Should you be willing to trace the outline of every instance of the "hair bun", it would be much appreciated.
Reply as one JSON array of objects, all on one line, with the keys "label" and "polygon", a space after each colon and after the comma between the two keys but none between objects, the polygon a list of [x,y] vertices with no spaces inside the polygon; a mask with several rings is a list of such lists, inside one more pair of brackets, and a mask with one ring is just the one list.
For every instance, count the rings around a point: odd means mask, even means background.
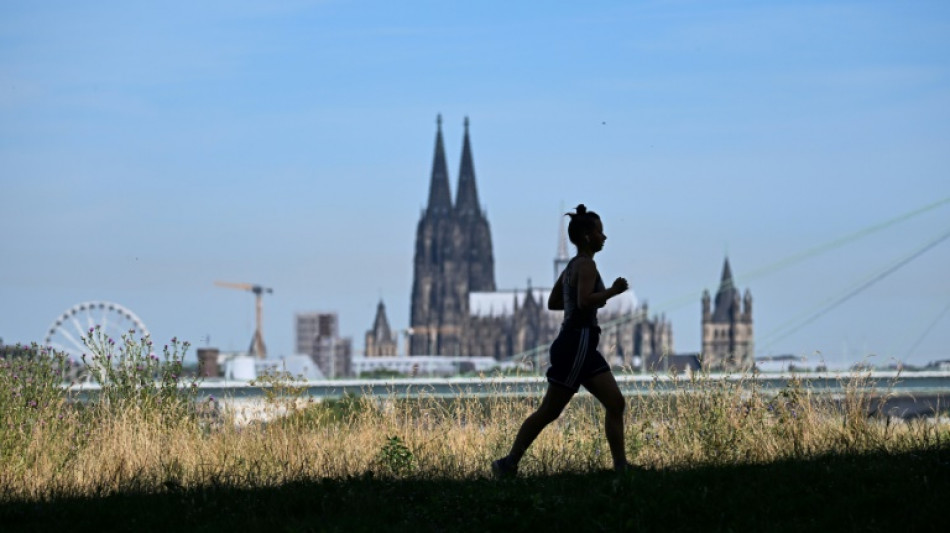
[{"label": "hair bun", "polygon": [[583,204],[579,204],[576,208],[576,214],[581,215],[586,214],[587,210],[586,206]]}]

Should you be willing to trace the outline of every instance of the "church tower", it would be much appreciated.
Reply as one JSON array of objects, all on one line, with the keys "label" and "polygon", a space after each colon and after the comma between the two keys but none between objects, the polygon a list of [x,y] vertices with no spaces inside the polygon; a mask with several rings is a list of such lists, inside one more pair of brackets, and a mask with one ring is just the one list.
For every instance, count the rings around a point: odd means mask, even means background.
[{"label": "church tower", "polygon": [[558,247],[557,254],[554,259],[554,281],[555,283],[562,273],[571,259],[568,250],[568,240],[564,218],[562,217],[559,227]]},{"label": "church tower", "polygon": [[491,234],[487,219],[479,204],[468,126],[466,118],[456,203],[452,204],[441,126],[441,116],[439,114],[428,202],[422,213],[417,228],[410,324],[410,355],[460,355],[463,351],[462,342],[463,326],[468,316],[469,293],[473,291],[495,291],[495,286]]},{"label": "church tower", "polygon": [[366,332],[365,341],[365,351],[367,357],[393,356],[397,356],[397,339],[390,327],[388,319],[386,315],[384,302],[381,299],[377,307],[377,312],[374,321],[372,329]]},{"label": "church tower", "polygon": [[440,348],[439,334],[446,308],[447,283],[444,275],[452,254],[451,242],[455,225],[441,126],[441,114],[437,118],[437,129],[427,205],[422,213],[417,228],[410,324],[410,355],[438,353]]},{"label": "church tower", "polygon": [[754,342],[752,322],[752,298],[748,288],[740,302],[739,290],[735,287],[728,258],[725,258],[719,289],[718,289],[712,309],[709,291],[704,291],[702,298],[702,351],[701,355],[703,366],[708,369],[733,372],[751,369],[754,364]]},{"label": "church tower", "polygon": [[471,146],[469,136],[469,120],[466,116],[464,123],[464,136],[455,211],[457,220],[462,234],[462,240],[459,250],[462,262],[467,264],[467,289],[465,293],[466,302],[468,291],[488,292],[496,290],[494,274],[493,250],[489,223],[486,215],[479,204]]}]

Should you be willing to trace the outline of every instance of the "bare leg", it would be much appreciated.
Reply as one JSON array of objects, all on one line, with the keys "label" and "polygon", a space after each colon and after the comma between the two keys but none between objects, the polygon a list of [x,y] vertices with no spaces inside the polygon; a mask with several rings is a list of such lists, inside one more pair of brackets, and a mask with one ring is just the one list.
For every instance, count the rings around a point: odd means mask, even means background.
[{"label": "bare leg", "polygon": [[508,458],[513,465],[517,465],[523,455],[544,428],[550,423],[557,419],[574,394],[571,390],[567,388],[549,384],[547,391],[539,408],[524,421],[508,454]]},{"label": "bare leg", "polygon": [[615,468],[619,470],[627,466],[624,442],[624,419],[625,401],[613,375],[611,372],[604,372],[588,379],[582,385],[602,403],[606,410],[605,421],[605,431]]}]

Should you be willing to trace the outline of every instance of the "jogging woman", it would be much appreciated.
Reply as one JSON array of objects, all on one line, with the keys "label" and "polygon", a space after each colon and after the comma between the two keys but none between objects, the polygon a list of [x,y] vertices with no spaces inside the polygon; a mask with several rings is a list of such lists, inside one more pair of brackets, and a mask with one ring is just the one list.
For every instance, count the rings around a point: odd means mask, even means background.
[{"label": "jogging woman", "polygon": [[603,307],[609,299],[627,290],[629,286],[626,279],[618,277],[609,288],[605,287],[593,258],[595,254],[602,250],[606,239],[600,217],[581,204],[569,215],[568,236],[578,250],[557,280],[548,300],[548,309],[564,311],[564,319],[559,333],[550,349],[550,366],[547,372],[548,388],[539,408],[524,421],[508,454],[492,462],[492,472],[499,477],[516,475],[519,462],[526,451],[544,428],[558,417],[581,385],[605,406],[605,430],[615,470],[624,471],[628,469],[624,446],[624,417],[625,402],[608,364],[597,348],[600,334],[596,316],[598,308]]}]

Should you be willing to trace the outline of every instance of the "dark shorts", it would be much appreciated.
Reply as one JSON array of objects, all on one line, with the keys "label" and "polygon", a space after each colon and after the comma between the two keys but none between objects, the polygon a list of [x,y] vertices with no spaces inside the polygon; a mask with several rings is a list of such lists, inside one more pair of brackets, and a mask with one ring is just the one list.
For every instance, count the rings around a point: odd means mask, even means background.
[{"label": "dark shorts", "polygon": [[548,382],[565,387],[577,392],[582,383],[588,379],[599,374],[610,370],[609,366],[604,358],[597,349],[600,335],[600,327],[595,326],[582,328],[572,328],[562,327],[557,337],[550,348],[550,366],[547,371]]}]

